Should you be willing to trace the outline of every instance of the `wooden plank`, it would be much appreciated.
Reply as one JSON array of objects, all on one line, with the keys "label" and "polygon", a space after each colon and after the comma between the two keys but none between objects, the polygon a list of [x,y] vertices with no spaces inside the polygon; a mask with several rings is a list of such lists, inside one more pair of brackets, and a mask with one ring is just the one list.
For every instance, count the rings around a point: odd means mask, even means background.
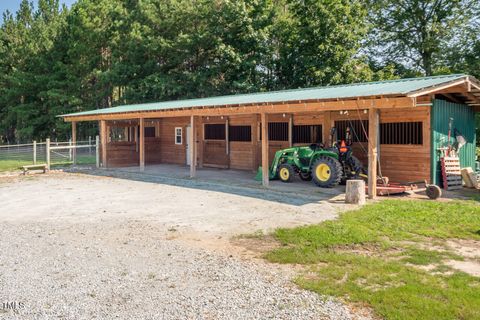
[{"label": "wooden plank", "polygon": [[139,150],[139,162],[140,170],[144,172],[145,166],[145,120],[144,118],[140,118],[139,123]]},{"label": "wooden plank", "polygon": [[261,121],[262,139],[261,143],[262,147],[262,182],[263,186],[268,187],[269,185],[269,172],[268,141],[268,118],[266,113],[262,113],[261,116]]},{"label": "wooden plank", "polygon": [[368,113],[369,117],[368,142],[369,140],[368,157],[368,195],[370,199],[376,198],[377,192],[377,148],[378,134],[379,118],[379,114],[378,109],[371,108]]}]

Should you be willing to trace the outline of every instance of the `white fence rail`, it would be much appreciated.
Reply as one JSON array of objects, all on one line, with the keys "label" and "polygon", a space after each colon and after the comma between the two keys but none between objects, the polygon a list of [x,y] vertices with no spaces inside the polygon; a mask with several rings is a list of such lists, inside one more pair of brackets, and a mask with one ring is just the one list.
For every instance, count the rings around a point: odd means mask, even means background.
[{"label": "white fence rail", "polygon": [[48,139],[44,142],[38,142],[34,141],[29,144],[5,145],[0,145],[0,171],[9,171],[17,169],[22,166],[27,165],[43,163],[50,169],[52,165],[56,166],[71,165],[80,164],[78,165],[94,164],[99,168],[99,136],[83,141],[51,141]]}]

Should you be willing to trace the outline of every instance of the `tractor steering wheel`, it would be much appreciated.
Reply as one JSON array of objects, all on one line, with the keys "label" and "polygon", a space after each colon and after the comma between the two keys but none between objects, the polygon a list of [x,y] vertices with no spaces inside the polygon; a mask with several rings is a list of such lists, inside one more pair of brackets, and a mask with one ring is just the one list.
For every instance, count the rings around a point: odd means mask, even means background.
[{"label": "tractor steering wheel", "polygon": [[324,145],[321,143],[312,143],[314,144],[310,144],[309,148],[310,146],[310,150],[311,149],[314,151],[318,149],[320,149],[324,148]]}]

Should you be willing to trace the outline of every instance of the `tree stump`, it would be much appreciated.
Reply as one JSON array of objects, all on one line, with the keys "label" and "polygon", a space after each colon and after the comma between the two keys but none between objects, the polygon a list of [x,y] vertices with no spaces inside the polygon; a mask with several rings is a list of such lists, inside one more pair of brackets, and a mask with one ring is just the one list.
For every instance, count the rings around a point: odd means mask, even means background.
[{"label": "tree stump", "polygon": [[346,203],[362,205],[366,203],[365,190],[365,181],[361,180],[348,180],[346,183],[346,192],[345,201]]}]

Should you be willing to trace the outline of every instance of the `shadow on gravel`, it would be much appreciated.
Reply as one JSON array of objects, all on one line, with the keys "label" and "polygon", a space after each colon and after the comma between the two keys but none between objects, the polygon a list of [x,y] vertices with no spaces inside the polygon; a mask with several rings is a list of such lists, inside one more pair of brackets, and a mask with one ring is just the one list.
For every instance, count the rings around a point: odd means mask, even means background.
[{"label": "shadow on gravel", "polygon": [[155,165],[153,170],[150,168],[142,172],[135,168],[95,169],[84,167],[71,168],[66,171],[98,176],[111,177],[136,181],[162,184],[187,188],[219,192],[260,199],[291,205],[300,206],[310,203],[316,203],[320,201],[326,201],[334,203],[344,202],[344,187],[340,186],[336,188],[328,189],[322,189],[315,186],[310,182],[297,181],[290,183],[283,183],[279,181],[271,181],[269,188],[265,188],[258,182],[253,179],[253,174],[246,172],[234,170],[216,169],[198,169],[199,177],[191,180],[185,172],[185,167],[173,165]]}]

